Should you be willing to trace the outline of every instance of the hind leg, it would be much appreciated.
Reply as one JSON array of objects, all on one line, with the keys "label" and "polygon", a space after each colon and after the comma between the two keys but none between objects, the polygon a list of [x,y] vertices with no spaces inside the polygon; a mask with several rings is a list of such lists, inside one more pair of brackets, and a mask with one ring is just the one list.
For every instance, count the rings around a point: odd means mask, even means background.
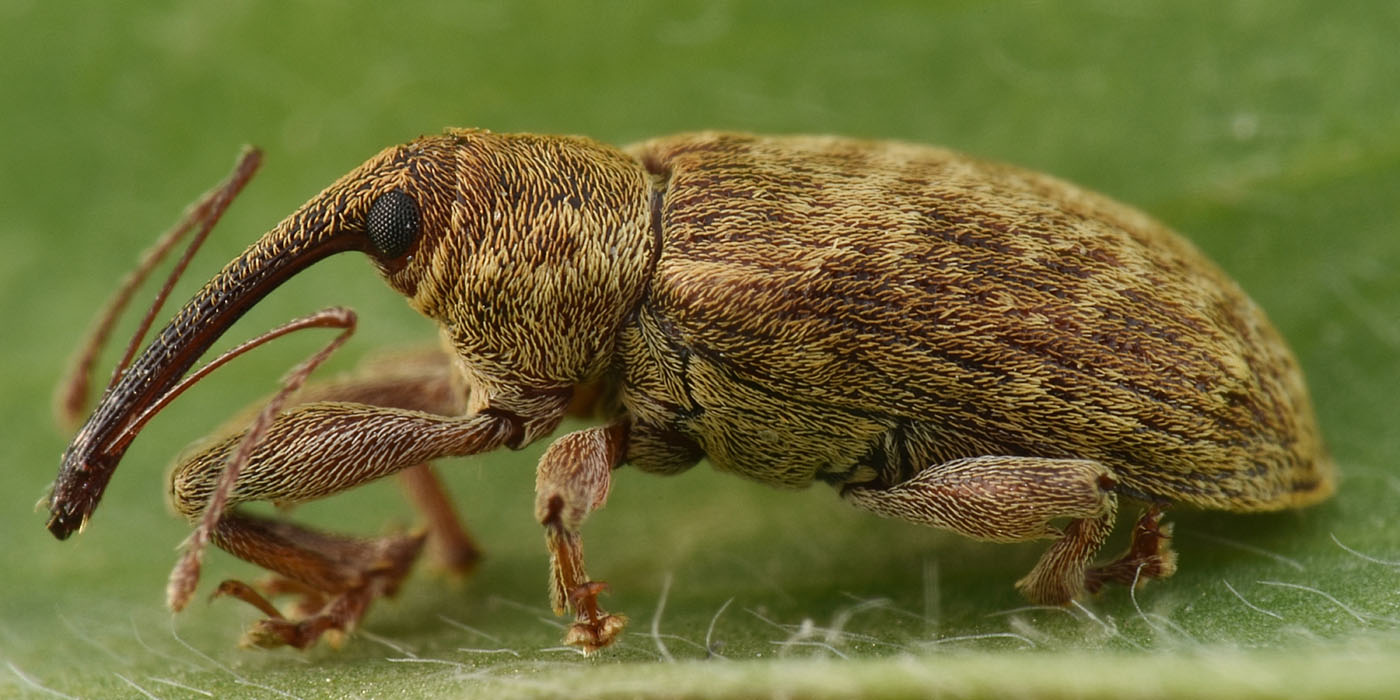
[{"label": "hind leg", "polygon": [[1141,586],[1148,580],[1168,577],[1176,571],[1176,552],[1170,548],[1171,526],[1159,524],[1162,513],[1160,506],[1154,504],[1148,508],[1134,525],[1131,542],[1127,550],[1117,559],[1107,564],[1089,569],[1086,578],[1086,590],[1090,593],[1097,593],[1105,583],[1116,583],[1127,586]]},{"label": "hind leg", "polygon": [[[1120,560],[1095,570],[1089,566],[1112,530],[1117,511],[1116,478],[1106,466],[1090,460],[990,456],[955,460],[927,468],[907,481],[884,489],[856,486],[846,488],[842,495],[854,504],[880,515],[951,530],[976,539],[1009,542],[1048,538],[1055,540],[1029,574],[1016,583],[1018,589],[1034,603],[1062,605],[1106,582],[1167,577],[1174,571],[1174,556],[1166,544],[1166,536],[1155,528],[1156,516],[1151,517],[1152,528],[1135,532],[1134,547]],[[1063,531],[1053,526],[1051,520],[1071,519]]]}]

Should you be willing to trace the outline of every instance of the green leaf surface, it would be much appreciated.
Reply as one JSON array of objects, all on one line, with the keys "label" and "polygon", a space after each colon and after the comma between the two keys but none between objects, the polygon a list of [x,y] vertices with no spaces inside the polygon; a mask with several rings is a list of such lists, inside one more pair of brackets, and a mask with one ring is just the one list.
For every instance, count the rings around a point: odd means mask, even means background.
[{"label": "green leaf surface", "polygon": [[[1400,4],[1376,2],[505,3],[41,2],[0,2],[3,167],[0,171],[0,359],[5,435],[0,444],[0,697],[847,697],[865,695],[1161,697],[1388,696],[1400,678],[1400,308]],[[52,426],[49,394],[92,315],[141,251],[196,196],[222,176],[243,142],[266,148],[266,164],[175,290],[177,301],[298,204],[381,147],[448,126],[586,134],[614,144],[690,128],[823,132],[933,143],[1054,173],[1138,206],[1186,234],[1236,277],[1288,337],[1306,370],[1323,427],[1344,476],[1338,498],[1311,510],[1259,516],[1173,511],[1181,572],[1133,593],[1119,588],[1070,609],[1027,608],[1012,588],[1044,545],[989,545],[875,518],[844,506],[826,487],[784,494],[701,468],[671,479],[619,471],[610,504],[586,526],[590,571],[613,584],[605,603],[633,619],[619,645],[587,659],[560,647],[559,621],[548,612],[543,538],[532,518],[534,462],[542,446],[444,464],[444,473],[489,557],[470,581],[454,582],[423,567],[339,649],[263,652],[235,647],[257,611],[224,599],[173,616],[163,608],[164,581],[189,528],[164,505],[165,468],[181,447],[274,387],[279,375],[327,339],[309,332],[244,357],[186,395],[133,445],[86,533],[61,543],[49,536],[32,504],[45,494],[68,435]],[[327,374],[381,348],[432,342],[435,331],[380,282],[363,259],[348,255],[314,267],[248,314],[223,345],[330,303],[357,307],[362,328]],[[390,481],[299,509],[295,517],[327,528],[369,534],[413,525],[413,514]],[[200,595],[225,578],[255,579],[260,572],[220,552],[210,552]]]}]

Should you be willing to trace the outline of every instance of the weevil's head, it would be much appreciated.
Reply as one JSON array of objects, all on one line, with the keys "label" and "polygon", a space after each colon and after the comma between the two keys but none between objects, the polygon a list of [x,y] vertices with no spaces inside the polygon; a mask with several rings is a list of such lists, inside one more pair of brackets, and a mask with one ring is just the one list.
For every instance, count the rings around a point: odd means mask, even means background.
[{"label": "weevil's head", "polygon": [[[513,320],[492,315],[501,310],[529,316],[580,287],[579,276],[595,281],[605,266],[597,261],[619,257],[607,242],[587,244],[585,233],[637,215],[645,222],[645,175],[621,153],[583,140],[497,135],[462,129],[386,149],[318,194],[229,263],[184,306],[106,393],[67,449],[49,499],[49,531],[63,539],[87,523],[123,454],[157,403],[236,320],[280,284],[316,262],[341,251],[360,251],[368,255],[392,287],[408,296],[413,305],[448,328],[499,325]],[[597,213],[622,201],[616,192],[594,198],[591,187],[613,188],[618,177],[629,180],[629,190],[642,201],[620,216]],[[480,294],[516,294],[525,300],[500,304]],[[475,288],[462,277],[480,274],[487,285]],[[590,175],[590,168],[609,173],[602,181]],[[552,285],[542,297],[530,290]],[[499,334],[487,333],[495,344],[503,341]],[[507,333],[504,342],[517,342]]]},{"label": "weevil's head", "polygon": [[[659,199],[643,166],[617,149],[583,138],[459,131],[447,135],[456,140],[457,171],[448,226],[425,232],[414,259],[398,271],[386,270],[389,283],[407,296],[416,309],[437,321],[463,361],[473,387],[473,400],[526,416],[539,412],[524,395],[556,394],[598,377],[609,365],[618,329],[642,296],[659,244]],[[527,424],[525,440],[536,438]]]}]

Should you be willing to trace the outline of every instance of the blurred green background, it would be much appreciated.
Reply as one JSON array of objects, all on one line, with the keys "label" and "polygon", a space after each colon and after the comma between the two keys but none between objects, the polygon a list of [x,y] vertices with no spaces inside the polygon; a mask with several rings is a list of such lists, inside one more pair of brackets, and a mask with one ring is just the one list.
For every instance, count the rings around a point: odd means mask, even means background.
[{"label": "blurred green background", "polygon": [[[1400,530],[1393,525],[1400,500],[1400,224],[1400,4],[1375,2],[1106,2],[624,3],[126,2],[0,2],[3,167],[0,171],[0,376],[5,439],[0,442],[0,696],[162,697],[591,696],[840,696],[889,693],[1020,694],[1096,696],[1382,694],[1400,682]],[[695,128],[834,133],[935,143],[1057,174],[1143,208],[1186,234],[1240,280],[1290,340],[1308,373],[1322,423],[1345,477],[1337,500],[1303,513],[1256,516],[1173,512],[1183,569],[1173,580],[1130,594],[1118,589],[1069,610],[1025,609],[1011,586],[1044,547],[982,545],[846,509],[827,488],[784,494],[699,469],[669,480],[620,471],[611,502],[586,528],[591,573],[614,584],[607,605],[633,616],[621,645],[587,660],[563,649],[545,597],[546,556],[531,514],[535,449],[443,465],[467,519],[489,550],[484,567],[464,585],[420,569],[397,600],[379,605],[342,650],[240,651],[235,642],[256,611],[229,601],[195,605],[174,619],[162,608],[164,581],[187,527],[164,506],[164,469],[178,449],[260,395],[327,336],[308,333],[251,354],[187,394],[133,445],[86,534],[59,544],[32,507],[53,477],[67,436],[51,426],[49,391],[94,312],[140,251],[196,196],[223,175],[244,142],[266,149],[265,169],[229,213],[173,296],[177,302],[286,213],[379,148],[448,126],[585,134],[614,144]],[[434,330],[380,283],[364,259],[346,255],[313,268],[262,304],[230,333],[224,345],[329,303],[360,310],[361,329],[327,374],[378,348],[433,341]],[[413,522],[393,482],[300,509],[298,519],[367,535]],[[256,577],[257,571],[217,551],[209,557],[202,592],[224,577]]]}]

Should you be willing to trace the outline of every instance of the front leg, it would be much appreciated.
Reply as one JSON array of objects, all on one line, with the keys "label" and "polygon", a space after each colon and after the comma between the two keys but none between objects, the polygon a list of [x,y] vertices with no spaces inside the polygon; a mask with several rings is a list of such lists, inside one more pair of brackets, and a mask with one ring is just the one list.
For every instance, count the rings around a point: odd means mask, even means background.
[{"label": "front leg", "polygon": [[[353,374],[306,385],[295,394],[296,403],[335,401],[419,411],[446,416],[459,416],[464,413],[469,391],[453,364],[451,353],[435,346],[383,354],[362,362]],[[428,534],[427,544],[440,568],[455,576],[464,576],[472,571],[483,554],[465,527],[433,465],[426,463],[399,472],[402,486],[411,503],[419,510]],[[251,420],[251,413],[230,425],[242,428]]]},{"label": "front leg", "polygon": [[610,487],[612,470],[622,462],[625,456],[629,431],[627,421],[618,421],[607,425],[574,432],[555,441],[542,458],[537,471],[535,518],[545,527],[551,567],[551,600],[555,613],[561,615],[571,608],[577,619],[567,633],[565,642],[591,652],[610,644],[626,625],[626,616],[609,614],[598,605],[597,597],[607,586],[589,579],[585,570],[579,530],[587,516],[605,503]]},{"label": "front leg", "polygon": [[[374,598],[394,593],[422,543],[422,535],[398,535],[368,540],[316,532],[293,524],[256,518],[237,512],[237,503],[262,500],[287,505],[318,499],[441,457],[463,456],[492,450],[518,440],[520,420],[512,415],[490,411],[456,418],[424,412],[343,402],[314,402],[300,405],[278,415],[233,484],[226,507],[220,511],[211,535],[213,543],[234,555],[268,569],[307,589],[307,600],[321,601],[320,610],[299,621],[275,615],[255,625],[244,641],[259,646],[308,646],[328,630],[347,631],[358,621]],[[244,437],[237,433],[214,442],[184,461],[172,474],[171,493],[174,508],[192,522],[198,521],[225,474],[225,463]],[[172,608],[181,607],[198,569],[183,570],[184,559],[172,578]],[[272,607],[248,586],[232,583],[219,589],[268,611]]]}]

